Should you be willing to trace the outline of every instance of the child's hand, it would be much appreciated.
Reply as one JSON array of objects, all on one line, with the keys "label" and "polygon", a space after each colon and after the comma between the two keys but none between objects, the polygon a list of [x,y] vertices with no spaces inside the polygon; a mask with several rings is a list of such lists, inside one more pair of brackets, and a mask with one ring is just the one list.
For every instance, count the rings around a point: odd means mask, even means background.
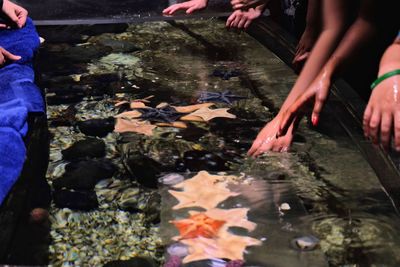
[{"label": "child's hand", "polygon": [[252,8],[250,7],[254,7],[266,4],[269,0],[231,0],[231,4],[233,9],[237,10],[238,9],[243,9],[241,10]]},{"label": "child's hand", "polygon": [[253,20],[257,18],[262,14],[264,5],[255,8],[251,8],[246,11],[241,10],[237,10],[232,13],[227,20],[226,25],[227,28],[230,28],[247,29]]},{"label": "child's hand", "polygon": [[21,57],[16,55],[11,54],[11,53],[4,49],[5,48],[0,47],[0,67],[6,64],[7,62],[12,61],[16,61],[21,59]]},{"label": "child's hand", "polygon": [[192,0],[186,2],[172,5],[169,7],[163,10],[163,14],[166,15],[173,15],[176,11],[181,10],[186,10],[186,13],[189,14],[193,13],[195,11],[203,9],[207,7],[208,0]]},{"label": "child's hand", "polygon": [[[16,24],[18,28],[22,28],[25,24],[27,19],[28,13],[25,9],[7,0],[4,0],[2,10],[5,15],[9,17],[10,20],[12,21]],[[6,28],[10,26],[5,24],[0,24],[0,28]]]}]

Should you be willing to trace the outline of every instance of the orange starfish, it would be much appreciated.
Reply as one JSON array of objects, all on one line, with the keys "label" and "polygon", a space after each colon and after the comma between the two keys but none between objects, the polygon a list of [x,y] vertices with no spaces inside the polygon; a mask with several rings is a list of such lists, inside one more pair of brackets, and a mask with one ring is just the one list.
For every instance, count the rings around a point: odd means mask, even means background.
[{"label": "orange starfish", "polygon": [[212,238],[216,237],[220,229],[226,222],[222,220],[217,220],[207,216],[205,213],[199,213],[190,216],[188,219],[179,220],[175,221],[171,221],[179,231],[181,235],[177,238],[178,240],[185,239],[189,239],[199,237]]}]

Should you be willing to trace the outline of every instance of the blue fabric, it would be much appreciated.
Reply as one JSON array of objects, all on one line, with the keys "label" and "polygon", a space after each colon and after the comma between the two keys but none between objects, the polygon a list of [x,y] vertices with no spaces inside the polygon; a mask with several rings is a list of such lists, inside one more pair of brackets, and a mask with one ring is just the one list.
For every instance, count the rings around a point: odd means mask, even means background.
[{"label": "blue fabric", "polygon": [[40,44],[39,38],[32,20],[28,19],[25,27],[21,29],[0,30],[0,46],[12,53],[22,57],[17,61],[0,68],[0,205],[18,178],[22,170],[26,155],[26,150],[23,138],[24,138],[27,132],[27,119],[29,112],[44,112],[45,105],[41,92],[34,82],[33,57]]}]

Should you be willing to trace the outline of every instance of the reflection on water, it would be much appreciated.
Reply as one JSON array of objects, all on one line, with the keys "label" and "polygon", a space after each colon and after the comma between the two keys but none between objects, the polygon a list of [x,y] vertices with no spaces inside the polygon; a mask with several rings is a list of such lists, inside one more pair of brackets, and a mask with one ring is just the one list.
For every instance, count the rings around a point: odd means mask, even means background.
[{"label": "reflection on water", "polygon": [[[221,22],[216,20],[198,21],[167,23],[161,22],[138,25],[117,25],[105,28],[91,27],[56,29],[47,28],[43,33],[50,41],[41,49],[39,57],[43,87],[46,88],[50,129],[53,135],[51,146],[51,161],[47,177],[53,188],[51,262],[55,265],[74,266],[86,264],[96,266],[115,260],[144,260],[149,267],[163,263],[166,228],[162,227],[173,214],[169,208],[172,204],[161,198],[156,188],[159,176],[166,173],[182,173],[206,170],[217,172],[224,171],[237,175],[243,173],[254,178],[252,185],[231,185],[243,194],[230,204],[250,208],[249,219],[258,224],[253,236],[264,240],[262,246],[249,248],[249,263],[258,266],[323,266],[327,262],[333,266],[356,264],[360,266],[381,265],[398,266],[399,233],[397,229],[398,218],[372,170],[329,113],[319,132],[309,130],[306,123],[302,124],[291,153],[279,154],[271,153],[257,160],[249,159],[244,155],[261,126],[272,117],[290,89],[296,77],[288,67],[269,51],[245,34],[227,32]],[[111,132],[110,123],[115,115],[130,109],[129,105],[115,106],[117,102],[152,97],[147,105],[154,107],[163,102],[178,106],[194,104],[203,92],[227,92],[247,98],[231,104],[217,103],[217,108],[229,108],[238,118],[234,120],[219,118],[207,123],[188,122],[187,128],[157,127],[151,136],[129,133],[119,134]],[[291,248],[292,239],[313,234],[321,240],[319,247],[313,252],[300,252]],[[278,208],[283,203],[288,203],[292,209],[282,214]],[[230,78],[220,74],[225,71],[236,72]]]}]

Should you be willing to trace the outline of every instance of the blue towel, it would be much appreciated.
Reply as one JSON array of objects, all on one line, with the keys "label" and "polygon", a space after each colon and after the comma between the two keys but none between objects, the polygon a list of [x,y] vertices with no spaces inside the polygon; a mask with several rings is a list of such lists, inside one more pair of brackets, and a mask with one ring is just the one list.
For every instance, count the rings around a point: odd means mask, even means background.
[{"label": "blue towel", "polygon": [[38,35],[31,19],[28,19],[25,27],[21,29],[0,30],[0,45],[11,53],[21,56],[20,60],[0,68],[0,205],[18,178],[22,170],[26,155],[26,150],[23,138],[24,138],[27,132],[27,121],[28,113],[33,112],[44,112],[44,101],[41,92],[34,82],[34,78],[33,61],[34,55],[40,44]]}]

